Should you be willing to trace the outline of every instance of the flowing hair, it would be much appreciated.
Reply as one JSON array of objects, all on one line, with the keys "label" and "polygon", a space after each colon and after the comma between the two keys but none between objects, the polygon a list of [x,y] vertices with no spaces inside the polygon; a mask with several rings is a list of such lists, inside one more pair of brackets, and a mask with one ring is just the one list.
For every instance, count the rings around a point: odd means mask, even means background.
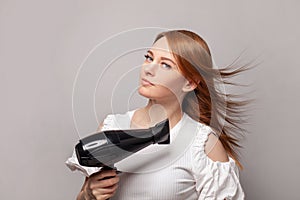
[{"label": "flowing hair", "polygon": [[219,137],[219,139],[229,156],[233,158],[239,167],[242,168],[239,157],[238,148],[242,148],[239,142],[240,138],[246,130],[242,125],[246,122],[243,118],[247,110],[247,106],[252,100],[241,100],[242,95],[231,94],[221,91],[220,87],[228,85],[240,85],[228,80],[246,70],[250,69],[249,65],[244,65],[240,67],[233,65],[231,65],[225,68],[217,69],[213,68],[213,64],[211,54],[207,43],[198,35],[190,31],[184,30],[173,30],[159,33],[154,41],[155,42],[164,36],[168,42],[169,48],[173,55],[180,71],[186,79],[192,82],[198,86],[186,95],[182,103],[182,110],[195,120],[210,126]]}]

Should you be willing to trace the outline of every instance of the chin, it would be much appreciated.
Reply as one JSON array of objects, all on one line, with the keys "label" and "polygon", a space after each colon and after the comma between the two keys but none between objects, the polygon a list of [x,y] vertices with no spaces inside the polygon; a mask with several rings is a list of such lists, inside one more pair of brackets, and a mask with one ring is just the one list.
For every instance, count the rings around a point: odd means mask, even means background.
[{"label": "chin", "polygon": [[[147,88],[141,86],[138,90],[139,95],[140,95],[144,97],[149,99],[153,99],[153,98],[157,97],[156,92],[152,91],[151,91]],[[155,95],[153,95],[154,93]]]},{"label": "chin", "polygon": [[144,97],[149,98],[149,92],[145,91],[146,90],[142,87],[139,87],[138,91],[139,95],[143,96]]},{"label": "chin", "polygon": [[141,86],[138,90],[138,93],[142,96],[149,99],[157,99],[155,100],[162,99],[170,97],[168,96],[170,95],[174,95],[172,94],[168,94],[170,93],[166,90],[157,89],[144,87]]}]

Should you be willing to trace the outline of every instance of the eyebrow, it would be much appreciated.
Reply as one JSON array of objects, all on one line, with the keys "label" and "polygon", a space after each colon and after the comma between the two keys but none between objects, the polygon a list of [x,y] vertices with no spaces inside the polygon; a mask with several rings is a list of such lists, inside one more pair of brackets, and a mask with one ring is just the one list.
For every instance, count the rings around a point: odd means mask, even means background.
[{"label": "eyebrow", "polygon": [[[175,66],[176,64],[172,59],[165,57],[161,57],[162,60],[168,60],[174,64]],[[150,50],[146,51],[153,56],[154,55],[152,51]]]}]

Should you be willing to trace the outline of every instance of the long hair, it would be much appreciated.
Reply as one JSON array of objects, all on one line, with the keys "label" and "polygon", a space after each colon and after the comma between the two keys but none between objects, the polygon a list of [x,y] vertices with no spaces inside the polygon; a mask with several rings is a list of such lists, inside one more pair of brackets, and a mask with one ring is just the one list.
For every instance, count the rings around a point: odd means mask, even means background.
[{"label": "long hair", "polygon": [[229,80],[229,79],[250,68],[246,65],[239,67],[233,65],[225,68],[217,69],[213,68],[213,64],[211,54],[207,43],[198,35],[190,31],[184,30],[173,30],[158,34],[154,41],[154,43],[162,37],[166,37],[171,51],[177,63],[179,69],[183,76],[197,85],[197,87],[186,95],[182,103],[182,110],[195,120],[211,127],[219,136],[219,140],[223,145],[229,156],[233,158],[239,167],[243,168],[239,160],[238,148],[241,147],[239,143],[240,138],[246,130],[244,129],[242,125],[244,121],[243,119],[246,109],[245,109],[251,100],[240,100],[241,95],[230,94],[220,90],[220,87],[228,85],[239,85]]}]

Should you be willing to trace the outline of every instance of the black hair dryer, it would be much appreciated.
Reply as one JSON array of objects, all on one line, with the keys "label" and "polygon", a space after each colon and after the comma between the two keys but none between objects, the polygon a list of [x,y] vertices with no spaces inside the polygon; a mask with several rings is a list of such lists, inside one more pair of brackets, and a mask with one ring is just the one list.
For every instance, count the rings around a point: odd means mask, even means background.
[{"label": "black hair dryer", "polygon": [[159,144],[170,144],[169,120],[167,119],[158,123],[154,126],[148,129],[139,129],[117,130],[112,130],[102,131],[81,139],[75,147],[76,154],[79,162],[82,166],[95,167],[101,167],[110,169],[114,169],[114,164],[122,160],[140,150],[152,144],[158,143]]}]

